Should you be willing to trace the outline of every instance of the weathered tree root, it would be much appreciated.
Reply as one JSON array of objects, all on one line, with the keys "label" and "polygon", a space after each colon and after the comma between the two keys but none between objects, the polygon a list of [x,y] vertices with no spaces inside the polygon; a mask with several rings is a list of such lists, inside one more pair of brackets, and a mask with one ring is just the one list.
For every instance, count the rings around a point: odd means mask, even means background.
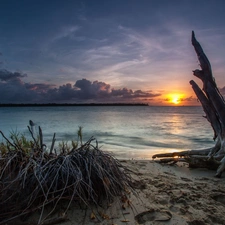
[{"label": "weathered tree root", "polygon": [[193,71],[193,75],[199,78],[203,83],[203,90],[192,80],[190,82],[195,93],[202,105],[204,111],[206,115],[205,117],[210,123],[214,132],[214,138],[213,138],[216,142],[215,146],[211,148],[202,150],[195,150],[162,154],[157,154],[152,157],[155,158],[168,158],[159,160],[163,163],[169,163],[173,162],[184,161],[188,163],[190,167],[204,167],[217,170],[215,177],[220,177],[225,169],[225,102],[222,95],[217,87],[215,80],[212,74],[212,71],[210,63],[201,46],[197,40],[196,40],[194,32],[192,30],[192,44],[198,57],[200,64],[201,70],[197,69]]}]

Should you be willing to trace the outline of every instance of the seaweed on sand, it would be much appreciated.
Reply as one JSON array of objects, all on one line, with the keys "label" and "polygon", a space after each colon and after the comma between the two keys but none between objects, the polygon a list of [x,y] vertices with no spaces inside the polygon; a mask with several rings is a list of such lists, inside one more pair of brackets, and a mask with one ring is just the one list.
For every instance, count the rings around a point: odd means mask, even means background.
[{"label": "seaweed on sand", "polygon": [[[93,137],[84,144],[79,145],[73,142],[71,147],[63,143],[59,152],[53,152],[55,140],[55,134],[54,134],[51,147],[49,151],[45,150],[46,146],[43,144],[43,140],[41,128],[39,126],[39,135],[35,139],[32,127],[28,126],[31,136],[31,141],[23,136],[13,135],[9,139],[0,131],[5,141],[0,144],[0,224],[2,224],[19,217],[23,217],[38,211],[40,217],[36,224],[41,224],[52,216],[53,212],[57,210],[59,203],[63,202],[65,208],[64,215],[72,203],[83,204],[88,207],[97,206],[101,205],[103,199],[106,204],[110,204],[115,196],[123,196],[132,185],[132,179],[127,169],[115,158],[111,154],[104,152],[98,148],[98,143]],[[44,210],[50,206],[47,214]]]}]

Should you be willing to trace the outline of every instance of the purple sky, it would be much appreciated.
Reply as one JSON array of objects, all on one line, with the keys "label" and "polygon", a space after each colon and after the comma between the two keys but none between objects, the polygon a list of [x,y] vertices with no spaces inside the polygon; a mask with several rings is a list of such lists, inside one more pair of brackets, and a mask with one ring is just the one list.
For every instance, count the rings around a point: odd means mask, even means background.
[{"label": "purple sky", "polygon": [[182,98],[183,104],[196,104],[196,97],[189,84],[190,79],[195,79],[192,74],[192,70],[199,68],[197,57],[191,44],[191,31],[194,30],[197,38],[201,44],[212,65],[213,72],[219,87],[224,91],[225,81],[224,73],[225,69],[225,0],[135,0],[111,1],[107,0],[71,1],[56,0],[54,1],[2,0],[0,6],[1,19],[0,24],[0,89],[1,103],[38,103],[63,102],[67,103],[86,102],[145,102],[151,104],[167,104],[170,94],[177,94]]}]

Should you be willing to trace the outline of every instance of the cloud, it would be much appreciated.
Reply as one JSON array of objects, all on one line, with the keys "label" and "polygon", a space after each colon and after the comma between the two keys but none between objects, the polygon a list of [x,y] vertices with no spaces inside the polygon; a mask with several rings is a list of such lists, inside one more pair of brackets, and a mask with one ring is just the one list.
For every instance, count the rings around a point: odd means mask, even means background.
[{"label": "cloud", "polygon": [[0,73],[0,95],[5,97],[1,97],[1,103],[56,103],[97,102],[106,102],[110,103],[115,102],[140,102],[160,96],[160,94],[138,90],[134,91],[125,87],[121,89],[117,89],[111,88],[111,85],[104,82],[98,81],[91,81],[87,79],[81,79],[77,80],[74,84],[68,83],[62,85],[58,87],[52,84],[38,83],[25,83],[22,79],[27,75],[17,72],[10,72],[3,69]]},{"label": "cloud", "polygon": [[0,95],[2,96],[0,102],[3,103],[12,103],[31,102],[36,97],[36,93],[27,89],[22,80],[20,79],[27,76],[18,72],[10,72],[6,70],[1,70],[0,73]]},{"label": "cloud", "polygon": [[196,96],[195,99],[193,96],[189,96],[191,97],[183,98],[183,101],[192,102],[197,100]]},{"label": "cloud", "polygon": [[[197,100],[197,98],[192,97],[194,96],[190,96],[185,98],[181,97],[176,99],[176,102],[179,103],[187,103],[187,105],[191,105],[193,103],[194,104],[196,104]],[[163,101],[168,102],[174,102],[172,100],[174,99],[171,98],[167,98],[163,99]],[[191,104],[189,104],[190,102]]]},{"label": "cloud", "polygon": [[74,86],[75,87],[79,89],[80,90],[76,90],[77,94],[78,95],[80,99],[98,99],[109,98],[110,96],[110,85],[103,82],[94,81],[93,83],[87,79],[77,80]]},{"label": "cloud", "polygon": [[56,85],[46,84],[38,83],[34,84],[30,83],[24,83],[24,86],[26,89],[34,91],[38,93],[43,93],[47,92],[50,88],[54,87]]},{"label": "cloud", "polygon": [[[110,84],[120,88],[127,85],[129,81],[129,87],[134,88],[141,89],[149,87],[155,88],[163,81],[168,82],[164,79],[172,80],[171,77],[180,74],[181,70],[186,71],[187,67],[187,74],[191,69],[189,66],[188,54],[187,49],[188,45],[187,38],[184,38],[187,32],[177,32],[178,28],[169,32],[169,35],[160,35],[160,32],[166,32],[171,27],[157,28],[149,28],[144,32],[140,29],[136,29],[123,25],[118,25],[118,22],[117,25],[113,24],[110,28],[105,30],[111,34],[102,41],[104,37],[95,36],[96,40],[95,41],[90,39],[91,35],[84,34],[86,38],[84,42],[79,44],[79,48],[72,48],[68,50],[59,63],[69,64],[72,66],[79,68],[84,77],[91,79],[94,77],[99,80],[104,80],[107,75],[107,80]],[[96,23],[100,24],[99,20],[95,23],[93,23],[93,29],[98,27]],[[132,83],[133,80],[139,78],[139,82]],[[151,81],[154,79],[154,83],[149,81],[151,76]],[[128,80],[128,76],[133,79]],[[177,63],[173,63],[175,59]],[[161,80],[158,78],[160,74]],[[185,73],[181,75],[186,76]]]},{"label": "cloud", "polygon": [[69,26],[61,28],[61,30],[54,36],[53,41],[57,41],[63,38],[68,38],[66,37],[72,38],[74,37],[76,30],[77,32],[80,28],[79,26],[75,25],[71,26]]},{"label": "cloud", "polygon": [[155,94],[151,92],[145,92],[140,90],[134,91],[130,90],[132,89],[122,88],[124,89],[116,89],[118,90],[112,89],[111,95],[112,93],[112,96],[115,96],[128,99],[141,99],[157,97],[161,95],[162,94]]},{"label": "cloud", "polygon": [[6,70],[0,70],[0,81],[5,81],[20,80],[18,79],[28,76],[25,74],[23,74],[19,72],[10,72]]},{"label": "cloud", "polygon": [[[59,84],[70,82],[74,79],[75,75],[77,80],[84,77],[89,80],[93,80],[93,76],[96,80],[105,80],[106,76],[108,82],[115,87],[120,88],[127,86],[133,89],[146,89],[148,88],[155,89],[164,82],[169,86],[176,74],[181,77],[180,70],[184,71],[181,76],[188,76],[189,71],[191,71],[189,56],[186,47],[189,48],[187,38],[185,35],[190,36],[189,31],[182,31],[179,27],[175,27],[170,31],[171,26],[155,27],[148,26],[144,30],[119,21],[123,25],[118,25],[117,21],[104,18],[99,18],[79,23],[76,21],[70,26],[62,25],[61,29],[57,30],[48,40],[48,44],[44,47],[45,53],[43,58],[48,64],[44,64],[41,68],[51,67],[51,73],[55,75],[55,81]],[[66,81],[62,81],[61,73],[60,69],[66,70]],[[40,82],[40,76],[37,82]]]}]

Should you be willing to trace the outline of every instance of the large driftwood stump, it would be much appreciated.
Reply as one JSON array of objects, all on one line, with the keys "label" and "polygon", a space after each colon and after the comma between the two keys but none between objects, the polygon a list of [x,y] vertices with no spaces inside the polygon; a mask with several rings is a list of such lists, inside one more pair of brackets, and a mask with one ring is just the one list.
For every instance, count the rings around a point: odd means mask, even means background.
[{"label": "large driftwood stump", "polygon": [[192,80],[190,82],[195,93],[201,103],[207,119],[210,123],[214,132],[214,139],[216,142],[212,148],[200,150],[193,150],[173,153],[159,154],[154,155],[153,158],[164,158],[159,160],[164,163],[173,162],[184,161],[188,162],[190,167],[203,167],[217,169],[216,176],[220,177],[225,169],[225,102],[222,95],[217,87],[215,80],[212,73],[211,65],[200,44],[196,39],[193,30],[192,32],[192,44],[198,57],[200,64],[201,70],[197,69],[193,71],[193,75],[199,78],[203,83],[203,90]]}]

